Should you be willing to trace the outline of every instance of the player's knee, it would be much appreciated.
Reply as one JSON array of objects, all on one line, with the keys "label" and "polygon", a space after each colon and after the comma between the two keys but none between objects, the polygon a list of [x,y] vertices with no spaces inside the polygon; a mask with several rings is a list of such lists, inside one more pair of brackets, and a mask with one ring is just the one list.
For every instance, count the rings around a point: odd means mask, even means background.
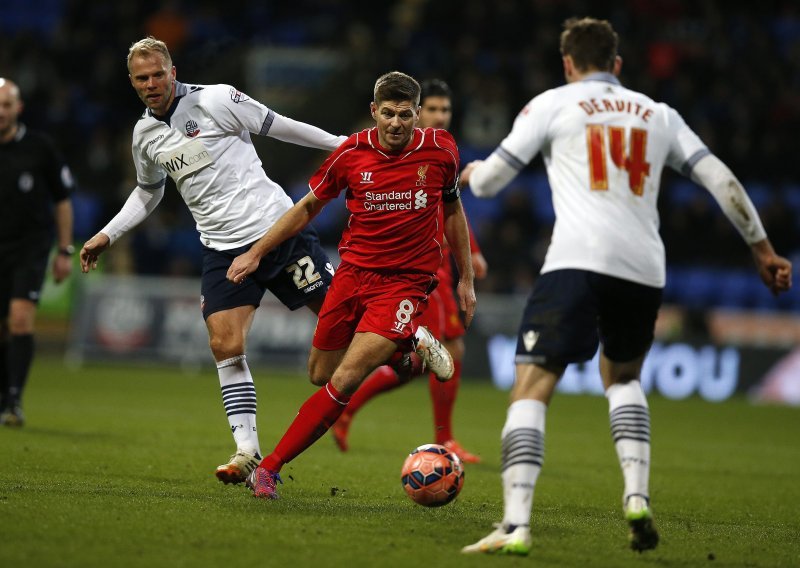
[{"label": "player's knee", "polygon": [[317,374],[309,373],[309,379],[312,384],[316,386],[322,386],[326,384],[330,380],[330,376],[321,374]]},{"label": "player's knee", "polygon": [[350,373],[345,370],[337,369],[332,378],[331,379],[331,383],[337,391],[343,394],[350,395],[356,391],[364,378],[356,373]]},{"label": "player's knee", "polygon": [[543,401],[548,404],[555,390],[556,384],[566,368],[557,364],[544,365],[528,364],[518,364],[516,368],[516,377],[511,394],[511,400],[531,399]]},{"label": "player's knee", "polygon": [[331,380],[343,357],[344,351],[323,351],[312,347],[308,361],[308,374],[310,382],[316,386],[320,386],[324,385]]},{"label": "player's knee", "polygon": [[244,346],[242,341],[235,337],[215,336],[209,337],[209,346],[215,358],[215,360],[220,361],[234,357],[243,354],[244,350]]},{"label": "player's knee", "polygon": [[331,378],[331,373],[324,369],[322,365],[317,361],[311,358],[308,363],[308,375],[311,383],[317,386],[324,386]]}]

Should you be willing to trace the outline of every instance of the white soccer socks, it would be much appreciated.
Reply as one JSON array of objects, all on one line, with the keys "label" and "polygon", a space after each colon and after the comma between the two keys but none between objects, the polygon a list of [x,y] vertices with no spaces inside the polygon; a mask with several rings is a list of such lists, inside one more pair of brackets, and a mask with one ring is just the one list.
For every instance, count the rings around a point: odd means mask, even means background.
[{"label": "white soccer socks", "polygon": [[611,431],[624,479],[623,507],[629,496],[637,494],[649,500],[650,442],[650,416],[646,397],[639,381],[635,380],[627,383],[614,384],[607,389],[605,394],[609,402],[609,412]]},{"label": "white soccer socks", "polygon": [[529,399],[514,401],[508,408],[506,421],[501,434],[502,454],[501,464],[504,495],[504,512],[503,525],[528,526],[530,522],[533,503],[534,487],[542,466],[544,454],[545,419],[547,406],[542,402]]},{"label": "white soccer socks", "polygon": [[217,362],[217,367],[222,395],[222,399],[234,439],[238,449],[251,454],[261,455],[256,424],[256,417],[257,403],[255,386],[244,354]]}]

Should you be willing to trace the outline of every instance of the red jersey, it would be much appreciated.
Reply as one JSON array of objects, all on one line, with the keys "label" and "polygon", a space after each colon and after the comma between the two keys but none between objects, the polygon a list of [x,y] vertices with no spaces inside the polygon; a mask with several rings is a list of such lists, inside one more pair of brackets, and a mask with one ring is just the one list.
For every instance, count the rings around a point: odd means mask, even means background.
[{"label": "red jersey", "polygon": [[389,152],[379,144],[377,128],[371,128],[352,135],[332,153],[309,181],[310,189],[318,199],[327,200],[337,197],[341,191],[346,190],[346,202],[350,216],[339,245],[339,254],[343,261],[366,269],[435,273],[443,261],[443,242],[442,203],[459,199],[458,179],[459,159],[457,146],[452,136],[444,130],[430,128],[414,130],[411,143],[401,152]]}]

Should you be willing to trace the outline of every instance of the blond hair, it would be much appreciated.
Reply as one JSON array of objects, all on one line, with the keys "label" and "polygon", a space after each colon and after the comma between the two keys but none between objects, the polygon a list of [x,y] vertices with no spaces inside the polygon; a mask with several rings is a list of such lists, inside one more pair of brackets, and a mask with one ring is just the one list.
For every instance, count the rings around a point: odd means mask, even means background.
[{"label": "blond hair", "polygon": [[172,68],[172,60],[167,45],[163,42],[151,36],[149,36],[134,43],[130,46],[127,58],[127,66],[130,73],[132,59],[136,56],[146,56],[153,53],[161,54],[167,67]]}]

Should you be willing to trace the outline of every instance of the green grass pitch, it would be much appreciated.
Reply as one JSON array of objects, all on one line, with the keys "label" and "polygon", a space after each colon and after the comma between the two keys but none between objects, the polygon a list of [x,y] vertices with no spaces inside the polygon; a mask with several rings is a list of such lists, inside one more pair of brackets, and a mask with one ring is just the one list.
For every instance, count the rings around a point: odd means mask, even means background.
[{"label": "green grass pitch", "polygon": [[[718,405],[697,400],[679,401],[651,398],[653,434],[652,500],[662,538],[659,549],[638,555],[628,549],[621,509],[621,477],[610,437],[604,398],[556,395],[548,415],[545,465],[537,486],[533,519],[533,550],[527,559],[460,555],[459,549],[485,535],[503,514],[499,477],[499,435],[505,416],[507,395],[484,382],[464,381],[456,411],[456,433],[466,447],[482,454],[485,463],[467,466],[464,489],[456,502],[436,510],[413,505],[400,487],[399,470],[407,452],[433,439],[427,381],[422,380],[376,399],[358,415],[351,431],[351,452],[341,455],[328,435],[284,469],[279,501],[256,501],[243,486],[223,486],[213,477],[213,471],[233,450],[213,369],[190,377],[172,369],[94,366],[72,371],[56,360],[36,360],[26,399],[27,425],[19,430],[0,428],[0,567],[170,566],[219,567],[502,566],[742,566],[800,566],[800,409],[751,406],[741,398]],[[256,368],[262,450],[271,449],[313,387],[302,377]]]}]

